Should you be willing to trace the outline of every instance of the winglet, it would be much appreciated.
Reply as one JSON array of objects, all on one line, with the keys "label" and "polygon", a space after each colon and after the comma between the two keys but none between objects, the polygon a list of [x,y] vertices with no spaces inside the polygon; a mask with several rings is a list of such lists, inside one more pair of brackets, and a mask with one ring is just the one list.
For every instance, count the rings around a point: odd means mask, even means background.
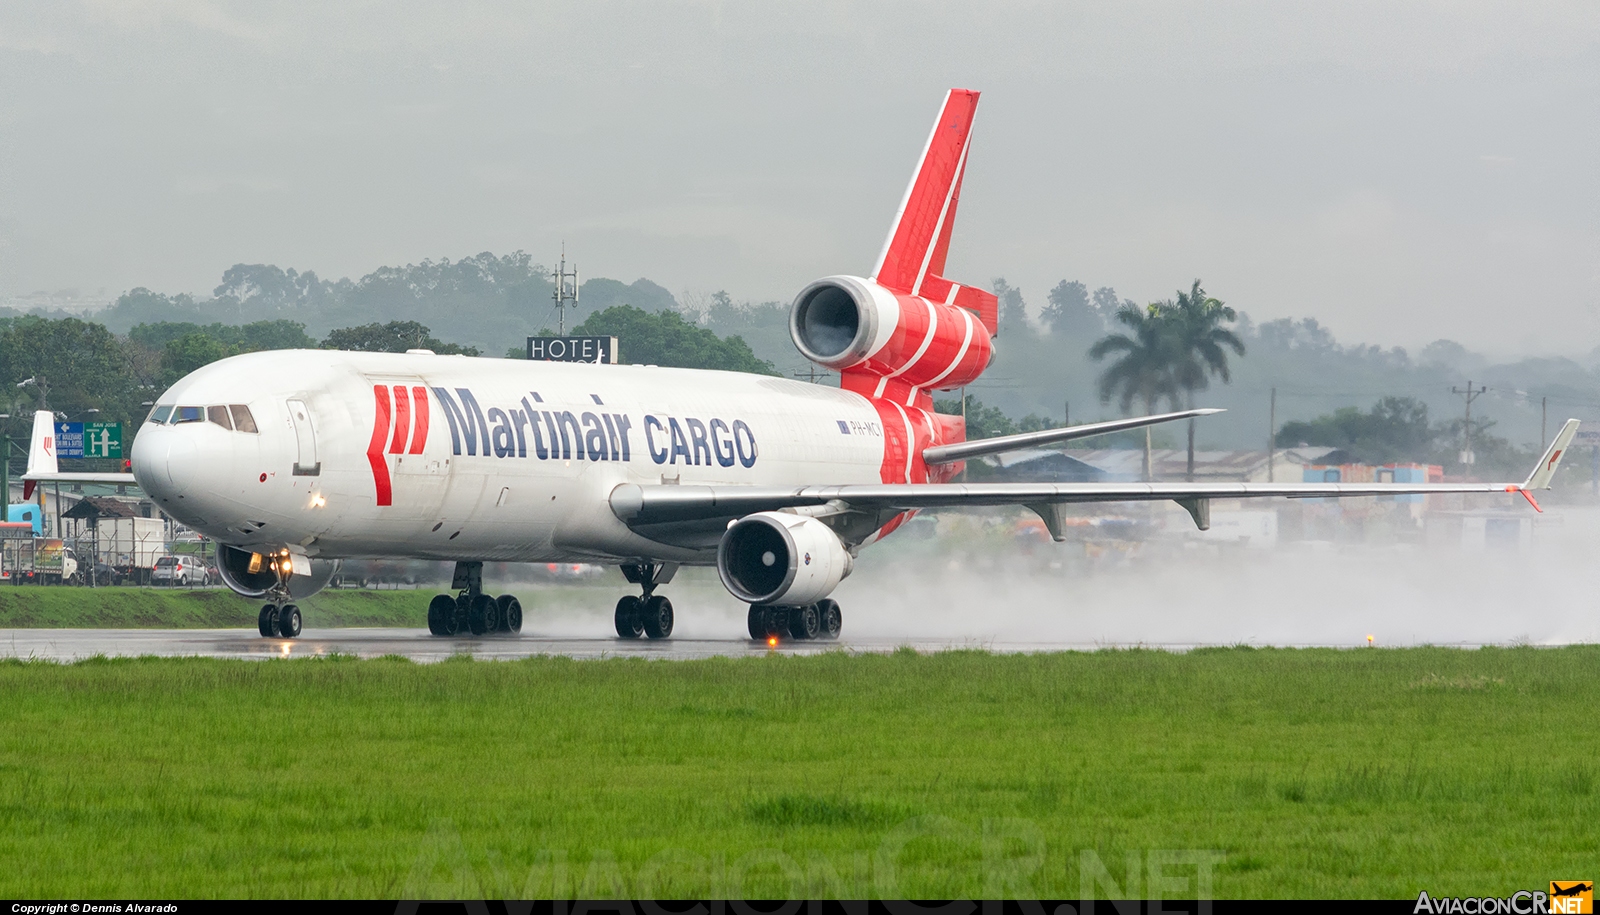
[{"label": "winglet", "polygon": [[1568,449],[1578,430],[1580,420],[1568,418],[1527,479],[1522,485],[1522,490],[1549,489],[1552,479],[1562,457]]},{"label": "winglet", "polygon": [[59,473],[56,450],[54,415],[49,411],[41,410],[35,412],[26,471],[24,475],[24,501],[31,497],[35,481],[26,478]]}]

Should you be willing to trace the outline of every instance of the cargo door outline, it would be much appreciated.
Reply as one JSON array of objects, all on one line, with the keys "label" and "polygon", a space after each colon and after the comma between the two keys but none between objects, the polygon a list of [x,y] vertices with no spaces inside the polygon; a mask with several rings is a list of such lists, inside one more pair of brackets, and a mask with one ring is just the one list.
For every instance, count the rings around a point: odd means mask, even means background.
[{"label": "cargo door outline", "polygon": [[293,476],[319,476],[321,467],[317,451],[317,445],[314,426],[310,411],[303,400],[290,398],[287,402],[291,421],[297,438],[297,459],[292,469]]},{"label": "cargo door outline", "polygon": [[365,374],[365,378],[373,388],[374,395],[387,402],[389,409],[381,433],[375,428],[372,448],[386,467],[390,483],[390,498],[386,505],[380,500],[385,517],[437,521],[451,475],[448,435],[441,444],[439,436],[430,434],[432,409],[427,384],[420,376],[400,374]]}]

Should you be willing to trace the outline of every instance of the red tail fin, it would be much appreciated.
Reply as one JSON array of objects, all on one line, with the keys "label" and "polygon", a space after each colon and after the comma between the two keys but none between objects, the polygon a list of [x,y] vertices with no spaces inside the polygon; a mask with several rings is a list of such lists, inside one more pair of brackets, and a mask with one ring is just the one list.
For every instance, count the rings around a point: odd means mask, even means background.
[{"label": "red tail fin", "polygon": [[909,185],[873,276],[882,285],[892,290],[914,294],[924,276],[941,273],[964,164],[979,92],[955,89],[949,91],[927,143],[917,170]]},{"label": "red tail fin", "polygon": [[997,303],[991,294],[972,287],[958,287],[941,276],[944,270],[979,93],[971,90],[951,89],[946,98],[874,271],[873,280],[893,291],[923,296],[974,310],[992,333],[996,326]]}]

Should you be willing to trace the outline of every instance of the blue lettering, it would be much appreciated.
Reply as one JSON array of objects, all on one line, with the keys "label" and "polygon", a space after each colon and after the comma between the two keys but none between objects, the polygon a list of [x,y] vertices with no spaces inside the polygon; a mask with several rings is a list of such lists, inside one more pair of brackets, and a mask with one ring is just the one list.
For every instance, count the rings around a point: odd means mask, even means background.
[{"label": "blue lettering", "polygon": [[665,463],[668,459],[669,453],[664,446],[658,453],[652,433],[652,428],[659,431],[665,431],[661,422],[654,415],[646,415],[644,424],[647,446],[653,461],[658,464]]},{"label": "blue lettering", "polygon": [[511,409],[510,416],[515,428],[517,452],[518,458],[525,458],[527,455],[525,433],[525,428],[528,424],[527,413],[521,410]]},{"label": "blue lettering", "polygon": [[554,414],[560,433],[563,446],[563,458],[567,458],[570,454],[568,446],[568,428],[572,430],[571,442],[575,447],[575,455],[578,460],[584,460],[586,456],[584,451],[583,432],[576,417],[569,411],[562,411]]},{"label": "blue lettering", "polygon": [[591,412],[584,412],[581,417],[583,425],[588,431],[585,433],[584,440],[590,460],[599,461],[610,460],[605,431],[598,416]]},{"label": "blue lettering", "polygon": [[710,435],[713,448],[718,464],[724,467],[731,467],[735,462],[735,447],[731,438],[725,439],[719,436],[719,430],[722,435],[729,434],[729,426],[721,419],[713,419],[710,423]]},{"label": "blue lettering", "polygon": [[[698,466],[703,463],[709,466],[711,462],[711,454],[709,445],[707,441],[707,431],[703,422],[695,418],[688,418],[684,421],[688,427],[694,458],[693,463]],[[704,459],[702,463],[702,454]]]},{"label": "blue lettering", "polygon": [[617,461],[621,460],[619,444],[615,426],[611,414],[602,414],[601,417],[605,425],[610,445],[611,455],[611,459]]},{"label": "blue lettering", "polygon": [[550,438],[550,458],[555,459],[571,459],[571,447],[564,428],[559,428],[559,438],[561,445],[561,453],[557,453],[558,425],[550,411],[543,411],[543,416],[548,427]]},{"label": "blue lettering", "polygon": [[[631,420],[625,415],[617,413],[614,417],[617,431],[617,438],[620,439],[621,460],[626,462],[631,460],[631,451],[629,437],[629,431],[631,427]],[[608,415],[608,424],[613,417]]]},{"label": "blue lettering", "polygon": [[752,467],[758,456],[758,450],[753,433],[748,425],[742,420],[735,420],[733,424],[733,437],[739,461],[742,466],[746,468]]},{"label": "blue lettering", "polygon": [[678,455],[683,455],[685,465],[693,463],[692,462],[687,442],[682,429],[677,419],[669,416],[668,420],[672,447],[672,457],[669,463],[676,464]]},{"label": "blue lettering", "polygon": [[[494,453],[497,458],[503,458],[509,456],[513,451],[513,443],[514,435],[511,421],[506,412],[498,407],[492,407],[488,412],[488,418],[495,422],[492,439]],[[489,450],[486,446],[485,455]]]},{"label": "blue lettering", "polygon": [[[533,410],[525,396],[521,402],[529,420],[529,425],[533,433],[536,457],[540,460],[548,459],[548,455],[540,429],[539,414]],[[526,456],[525,451],[522,456]]]},{"label": "blue lettering", "polygon": [[453,454],[461,456],[464,437],[467,455],[476,455],[481,433],[485,455],[489,452],[491,443],[488,427],[477,402],[469,390],[462,388],[455,389],[462,400],[460,407],[444,387],[434,387],[433,391],[442,406],[451,432]]}]

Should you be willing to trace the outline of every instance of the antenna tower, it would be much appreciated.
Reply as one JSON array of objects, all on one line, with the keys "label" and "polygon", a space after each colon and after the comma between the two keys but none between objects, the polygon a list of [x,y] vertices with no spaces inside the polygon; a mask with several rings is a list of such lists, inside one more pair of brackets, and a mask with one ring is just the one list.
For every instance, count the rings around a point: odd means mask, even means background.
[{"label": "antenna tower", "polygon": [[568,273],[565,257],[565,250],[563,241],[559,269],[553,273],[554,287],[552,295],[558,314],[558,335],[564,336],[564,309],[570,301],[573,307],[577,306],[579,294],[578,272],[575,263]]}]

